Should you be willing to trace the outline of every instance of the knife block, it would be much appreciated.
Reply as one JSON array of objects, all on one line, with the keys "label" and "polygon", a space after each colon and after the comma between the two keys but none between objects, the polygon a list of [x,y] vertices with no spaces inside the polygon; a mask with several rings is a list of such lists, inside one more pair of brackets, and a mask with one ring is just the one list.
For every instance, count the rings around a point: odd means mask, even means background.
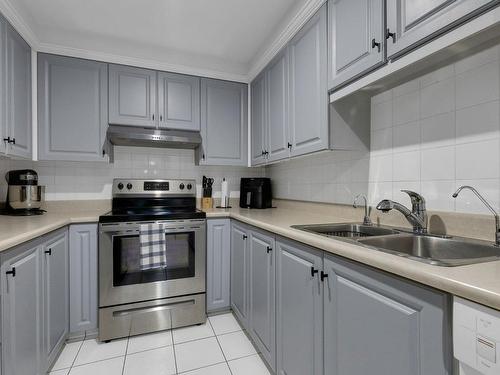
[{"label": "knife block", "polygon": [[202,210],[209,209],[213,208],[213,198],[209,197],[203,197],[201,202],[201,206]]}]

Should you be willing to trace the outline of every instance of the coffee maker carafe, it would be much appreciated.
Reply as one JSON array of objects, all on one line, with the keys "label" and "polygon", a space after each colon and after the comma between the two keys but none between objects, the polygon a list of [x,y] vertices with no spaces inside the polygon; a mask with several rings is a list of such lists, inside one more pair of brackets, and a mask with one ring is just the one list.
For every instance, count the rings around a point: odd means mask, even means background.
[{"label": "coffee maker carafe", "polygon": [[2,211],[3,214],[25,216],[43,214],[44,210],[41,209],[44,198],[45,187],[38,185],[38,174],[33,170],[25,169],[27,170],[15,170],[7,172],[5,177],[8,184],[8,190],[6,202],[6,207],[4,211]]}]

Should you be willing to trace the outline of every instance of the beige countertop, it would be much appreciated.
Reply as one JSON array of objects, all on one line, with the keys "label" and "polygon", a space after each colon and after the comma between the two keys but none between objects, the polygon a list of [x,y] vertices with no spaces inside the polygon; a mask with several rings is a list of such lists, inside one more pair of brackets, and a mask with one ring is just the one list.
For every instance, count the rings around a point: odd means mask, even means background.
[{"label": "beige countertop", "polygon": [[[278,201],[278,208],[262,210],[241,209],[237,207],[230,209],[207,209],[207,218],[231,218],[331,253],[363,263],[371,266],[488,306],[500,310],[500,261],[456,267],[446,267],[434,266],[366,248],[353,243],[332,239],[291,228],[291,225],[359,221],[362,217],[361,211],[329,205],[296,202]],[[44,216],[24,217],[16,217],[0,216],[0,252],[67,225],[76,223],[97,222],[99,216],[109,210],[109,201],[84,201],[72,203],[61,203],[50,208]],[[484,227],[485,218],[479,217],[478,222]],[[468,227],[472,227],[469,216],[467,219]],[[449,231],[454,232],[452,227]]]}]

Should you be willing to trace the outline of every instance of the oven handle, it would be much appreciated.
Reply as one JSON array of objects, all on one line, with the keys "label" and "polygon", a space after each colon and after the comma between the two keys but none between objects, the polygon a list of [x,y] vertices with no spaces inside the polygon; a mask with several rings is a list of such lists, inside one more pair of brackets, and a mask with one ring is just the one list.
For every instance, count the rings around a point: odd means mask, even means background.
[{"label": "oven handle", "polygon": [[[99,228],[101,233],[105,233],[111,235],[122,235],[139,234],[139,228],[131,229],[127,229],[112,227],[103,227]],[[198,232],[204,229],[204,228],[200,226],[188,225],[181,225],[183,226],[169,227],[164,228],[166,234],[180,232],[187,232],[191,231]]]},{"label": "oven handle", "polygon": [[147,313],[165,310],[169,310],[183,306],[191,305],[195,305],[195,300],[191,298],[191,300],[179,302],[173,302],[151,307],[141,307],[115,311],[112,313],[113,317],[122,317],[134,314],[141,313]]}]

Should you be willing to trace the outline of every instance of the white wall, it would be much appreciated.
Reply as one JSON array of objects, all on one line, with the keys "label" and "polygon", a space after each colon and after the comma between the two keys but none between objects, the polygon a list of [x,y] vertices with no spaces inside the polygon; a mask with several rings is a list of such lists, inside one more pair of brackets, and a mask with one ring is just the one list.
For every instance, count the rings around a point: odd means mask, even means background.
[{"label": "white wall", "polygon": [[464,191],[456,200],[450,196],[458,186],[465,184],[474,185],[496,208],[500,205],[500,44],[371,98],[371,148],[369,153],[349,152],[332,152],[277,164],[268,168],[268,174],[274,181],[274,192],[276,197],[304,200],[339,203],[351,203],[353,196],[359,193],[368,193],[372,205],[385,198],[393,199],[409,205],[409,199],[399,190],[410,189],[422,193],[427,200],[429,208],[435,210],[481,213],[488,212],[472,194]]},{"label": "white wall", "polygon": [[126,147],[115,147],[115,164],[83,162],[43,162],[21,161],[0,159],[0,201],[5,200],[6,192],[6,183],[3,177],[8,170],[30,168],[35,169],[39,175],[39,183],[46,186],[46,200],[68,200],[107,199],[111,198],[111,185],[113,178],[183,178],[196,179],[198,196],[201,196],[201,183],[203,175],[215,178],[214,189],[214,197],[220,197],[220,182],[224,177],[228,180],[231,193],[231,197],[239,197],[239,183],[241,177],[262,176],[265,172],[263,168],[196,166],[194,162],[194,150],[184,150]]}]

